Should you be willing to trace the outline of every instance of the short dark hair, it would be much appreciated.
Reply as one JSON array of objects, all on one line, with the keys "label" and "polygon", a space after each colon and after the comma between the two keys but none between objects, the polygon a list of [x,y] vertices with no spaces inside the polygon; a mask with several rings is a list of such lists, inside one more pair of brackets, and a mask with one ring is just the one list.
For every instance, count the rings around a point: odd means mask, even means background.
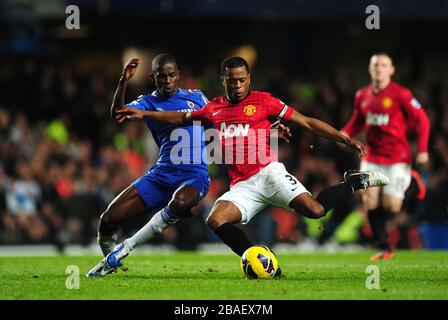
[{"label": "short dark hair", "polygon": [[152,63],[152,70],[154,71],[161,67],[162,66],[168,64],[172,64],[177,68],[178,68],[178,64],[176,58],[172,55],[168,53],[162,53],[153,58]]},{"label": "short dark hair", "polygon": [[249,66],[246,60],[240,57],[234,56],[224,59],[221,65],[221,76],[225,76],[227,69],[236,68],[240,67],[245,66],[246,69],[248,73],[250,73]]}]

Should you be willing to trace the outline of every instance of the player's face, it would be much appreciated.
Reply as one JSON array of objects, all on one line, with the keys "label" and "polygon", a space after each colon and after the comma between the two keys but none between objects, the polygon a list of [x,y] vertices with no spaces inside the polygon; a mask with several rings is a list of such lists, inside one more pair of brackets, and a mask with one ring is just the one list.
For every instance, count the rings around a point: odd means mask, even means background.
[{"label": "player's face", "polygon": [[247,96],[249,92],[250,88],[250,75],[247,71],[246,66],[240,67],[227,69],[226,73],[223,77],[223,85],[225,89],[227,97],[231,102],[238,102],[244,100]]},{"label": "player's face", "polygon": [[380,82],[385,81],[389,81],[393,74],[395,70],[391,60],[388,56],[382,55],[376,55],[371,58],[369,68],[369,72],[373,81],[378,81]]},{"label": "player's face", "polygon": [[179,71],[176,65],[170,64],[166,64],[161,66],[156,70],[151,73],[151,77],[155,85],[163,96],[170,96],[175,93],[178,87],[179,77]]}]

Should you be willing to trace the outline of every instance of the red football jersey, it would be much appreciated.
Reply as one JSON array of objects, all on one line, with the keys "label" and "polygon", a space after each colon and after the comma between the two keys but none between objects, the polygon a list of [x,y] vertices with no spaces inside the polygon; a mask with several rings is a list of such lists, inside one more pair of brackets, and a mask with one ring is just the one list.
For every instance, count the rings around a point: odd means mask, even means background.
[{"label": "red football jersey", "polygon": [[277,119],[290,119],[294,109],[290,108],[278,99],[273,97],[268,92],[262,92],[252,91],[243,101],[233,104],[224,96],[217,97],[211,101],[201,109],[192,111],[192,119],[212,123],[219,132],[224,160],[224,162],[227,166],[231,181],[230,186],[247,179],[258,172],[263,168],[276,159],[269,145],[269,140],[271,123]]},{"label": "red football jersey", "polygon": [[426,113],[419,103],[413,96],[410,90],[392,81],[385,89],[376,94],[373,92],[371,84],[359,90],[355,95],[354,110],[350,120],[342,130],[351,137],[357,135],[362,129],[366,128],[367,136],[367,153],[366,160],[370,162],[381,164],[407,163],[412,164],[412,159],[409,144],[407,138],[407,129],[415,126],[418,134],[418,152],[426,152],[428,147],[429,133],[429,122]]}]

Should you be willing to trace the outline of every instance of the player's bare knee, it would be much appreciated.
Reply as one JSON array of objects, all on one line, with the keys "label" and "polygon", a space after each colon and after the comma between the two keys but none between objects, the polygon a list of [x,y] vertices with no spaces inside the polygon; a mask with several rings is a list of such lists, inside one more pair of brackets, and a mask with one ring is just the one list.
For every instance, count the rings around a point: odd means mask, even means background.
[{"label": "player's bare knee", "polygon": [[216,230],[217,228],[225,223],[229,222],[226,218],[216,214],[211,213],[206,219],[206,223],[212,230]]},{"label": "player's bare knee", "polygon": [[216,219],[214,215],[210,214],[207,217],[205,223],[206,221],[207,226],[214,230],[218,224],[219,223],[219,219]]},{"label": "player's bare knee", "polygon": [[196,201],[189,196],[183,193],[176,193],[172,200],[171,201],[168,206],[176,216],[184,218],[185,217],[189,217],[192,215],[191,212],[191,208],[192,208],[196,205]]},{"label": "player's bare knee", "polygon": [[308,210],[310,214],[313,218],[318,219],[324,216],[325,216],[326,213],[324,207],[318,202],[314,202],[308,209]]},{"label": "player's bare knee", "polygon": [[392,213],[399,213],[401,209],[402,206],[401,203],[383,203],[383,208],[388,211]]}]

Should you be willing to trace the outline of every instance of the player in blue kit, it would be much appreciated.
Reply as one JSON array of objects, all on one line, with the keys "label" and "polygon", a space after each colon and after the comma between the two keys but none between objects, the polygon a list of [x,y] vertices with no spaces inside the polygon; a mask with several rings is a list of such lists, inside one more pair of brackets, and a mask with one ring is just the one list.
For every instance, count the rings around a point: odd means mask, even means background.
[{"label": "player in blue kit", "polygon": [[[101,216],[98,227],[98,242],[105,258],[87,273],[86,277],[98,277],[116,271],[116,267],[122,264],[116,260],[126,255],[138,245],[152,238],[174,223],[180,218],[191,217],[191,209],[208,193],[210,182],[207,163],[203,156],[205,146],[204,131],[203,127],[190,125],[179,129],[187,131],[191,141],[180,141],[171,141],[170,135],[180,127],[158,123],[152,120],[144,120],[147,125],[160,149],[158,160],[145,175],[135,181],[115,198]],[[189,112],[200,109],[209,101],[200,90],[189,90],[178,88],[179,76],[178,66],[175,58],[168,54],[160,54],[153,59],[151,77],[157,89],[150,94],[141,96],[126,106],[149,111],[170,111]],[[113,99],[111,114],[119,123],[123,116],[115,112],[125,106],[124,97],[127,81],[132,78],[139,64],[139,59],[131,59],[125,66]],[[118,245],[116,232],[120,224],[126,220],[148,212],[155,213],[148,223],[133,236]],[[182,150],[188,150],[189,154],[182,154],[180,159],[190,158],[179,165],[172,162],[171,152],[175,145]],[[186,143],[186,148],[182,148],[182,143]]]}]

